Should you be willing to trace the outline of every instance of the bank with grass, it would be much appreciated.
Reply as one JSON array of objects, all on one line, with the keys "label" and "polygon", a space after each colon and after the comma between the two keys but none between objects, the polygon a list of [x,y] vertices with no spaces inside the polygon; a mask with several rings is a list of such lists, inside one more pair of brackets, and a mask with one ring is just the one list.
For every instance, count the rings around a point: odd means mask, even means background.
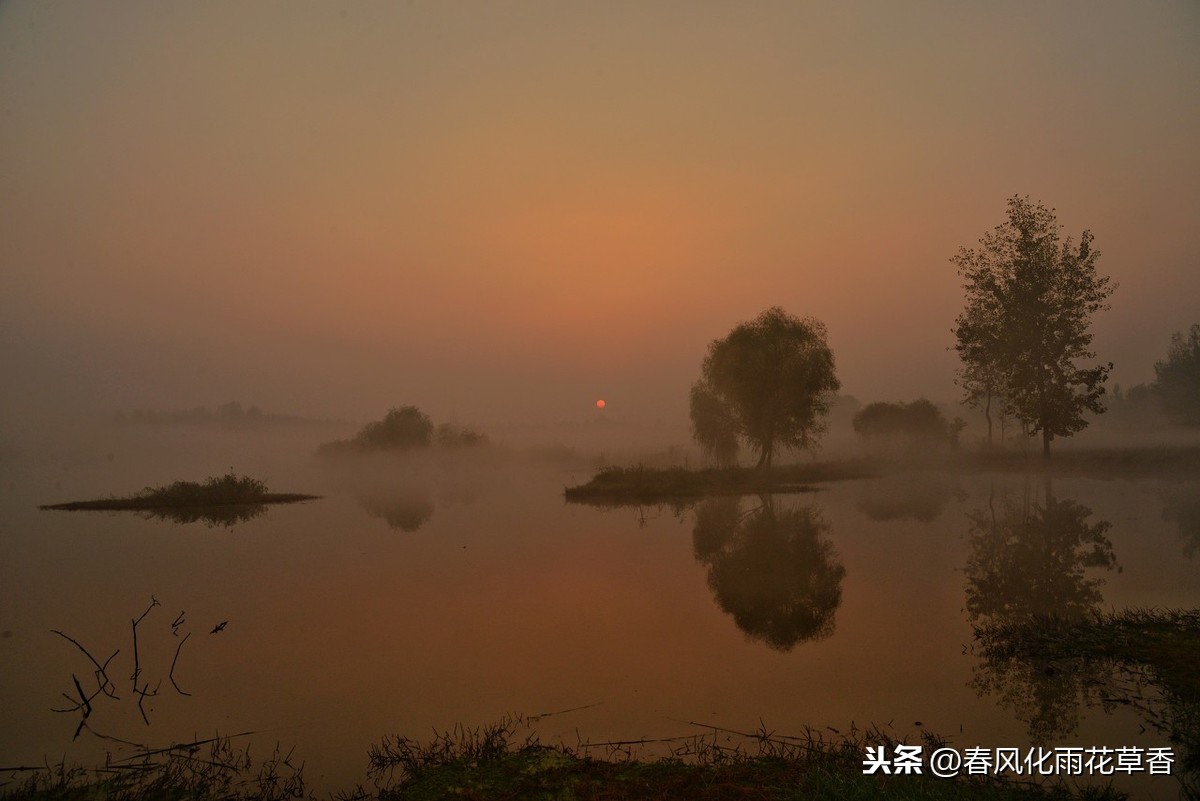
[{"label": "bank with grass", "polygon": [[210,477],[203,482],[177,481],[168,485],[147,488],[131,496],[43,505],[38,508],[45,510],[78,511],[152,511],[166,509],[187,509],[232,506],[290,503],[318,499],[317,495],[271,492],[263,481],[247,476],[238,476],[232,472],[220,477]]}]

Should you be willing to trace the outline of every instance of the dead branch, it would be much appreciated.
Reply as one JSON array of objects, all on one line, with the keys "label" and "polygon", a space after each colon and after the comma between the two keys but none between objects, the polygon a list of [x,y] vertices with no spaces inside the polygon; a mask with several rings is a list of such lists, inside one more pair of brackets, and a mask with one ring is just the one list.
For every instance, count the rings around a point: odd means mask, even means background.
[{"label": "dead branch", "polygon": [[175,680],[173,675],[180,652],[184,644],[190,637],[191,631],[179,642],[174,656],[169,673],[169,678],[172,684],[178,693],[185,696],[190,696],[191,694],[181,689]]},{"label": "dead branch", "polygon": [[120,699],[107,688],[111,686],[115,687],[109,679],[106,672],[106,668],[109,663],[115,657],[119,650],[107,659],[102,666],[89,651],[76,640],[63,632],[59,630],[51,630],[51,632],[56,634],[74,644],[93,664],[96,668],[97,678],[105,695],[116,700]]}]

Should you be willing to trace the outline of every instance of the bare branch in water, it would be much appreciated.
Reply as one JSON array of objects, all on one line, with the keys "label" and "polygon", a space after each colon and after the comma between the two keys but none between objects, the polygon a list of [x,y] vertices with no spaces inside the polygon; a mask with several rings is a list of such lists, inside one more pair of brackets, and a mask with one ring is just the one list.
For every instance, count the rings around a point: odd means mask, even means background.
[{"label": "bare branch in water", "polygon": [[176,690],[180,695],[190,696],[191,694],[181,689],[175,680],[173,675],[180,652],[184,644],[190,637],[191,631],[179,642],[174,656],[169,673],[169,679]]},{"label": "bare branch in water", "polygon": [[73,638],[59,630],[51,630],[52,633],[56,634],[72,643],[95,665],[97,672],[97,679],[104,694],[115,700],[120,699],[107,688],[114,686],[107,676],[106,669],[110,661],[119,653],[119,649],[101,665],[95,658],[83,645]]},{"label": "bare branch in water", "polygon": [[[140,670],[139,655],[137,643],[137,626],[149,613],[154,607],[160,604],[152,594],[152,599],[150,604],[144,612],[136,619],[131,621],[132,625],[133,646],[134,656],[134,669],[131,679],[134,692],[138,691],[137,684],[140,674]],[[139,699],[139,707],[142,705]]]}]

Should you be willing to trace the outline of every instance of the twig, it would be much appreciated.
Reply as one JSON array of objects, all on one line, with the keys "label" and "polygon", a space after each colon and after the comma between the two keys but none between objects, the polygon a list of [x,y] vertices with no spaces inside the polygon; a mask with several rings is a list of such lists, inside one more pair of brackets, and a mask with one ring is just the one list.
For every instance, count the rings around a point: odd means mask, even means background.
[{"label": "twig", "polygon": [[105,695],[116,700],[120,699],[107,689],[110,686],[114,686],[107,676],[106,671],[107,666],[119,651],[115,652],[102,666],[84,646],[76,640],[63,632],[59,630],[51,630],[51,632],[56,634],[74,644],[96,667],[98,680],[103,679],[101,683],[101,688]]},{"label": "twig", "polygon": [[[156,598],[152,595],[151,603],[143,613],[136,619],[131,621],[132,625],[133,646],[134,654],[134,669],[131,679],[134,692],[137,692],[137,683],[140,676],[140,671],[139,654],[137,644],[137,626],[149,613],[153,608],[159,604]],[[141,703],[139,700],[139,708]]]},{"label": "twig", "polygon": [[139,690],[134,690],[139,697],[138,708],[146,725],[150,725],[146,712],[143,706],[145,697],[153,697],[158,694],[158,690],[161,685],[161,680],[154,691],[148,691],[148,682]]},{"label": "twig", "polygon": [[529,715],[523,719],[529,723],[533,723],[547,717],[593,708],[604,704],[602,701],[580,706],[556,711]]},{"label": "twig", "polygon": [[83,709],[83,718],[90,716],[92,709],[89,699],[84,692],[76,676],[72,673],[72,679],[76,689],[79,694],[81,701],[81,705]]},{"label": "twig", "polygon": [[181,689],[174,679],[173,673],[181,650],[184,644],[190,638],[191,632],[189,632],[179,643],[173,659],[169,673],[169,678],[172,684],[178,693],[185,696],[190,696],[191,694]]}]

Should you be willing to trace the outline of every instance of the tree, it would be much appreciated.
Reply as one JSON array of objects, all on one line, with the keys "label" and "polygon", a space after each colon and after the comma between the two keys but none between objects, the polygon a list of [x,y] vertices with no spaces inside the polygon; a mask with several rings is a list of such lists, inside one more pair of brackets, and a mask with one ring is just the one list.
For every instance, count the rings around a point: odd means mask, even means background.
[{"label": "tree", "polygon": [[689,403],[693,437],[703,450],[720,466],[729,466],[735,464],[739,447],[736,421],[727,405],[701,381],[691,388]]},{"label": "tree", "polygon": [[1160,400],[1164,411],[1173,419],[1186,425],[1200,425],[1200,323],[1191,326],[1188,336],[1179,333],[1173,334],[1166,362],[1157,362],[1154,366],[1156,377],[1153,387]]},{"label": "tree", "polygon": [[1095,270],[1099,252],[1092,249],[1093,234],[1085,229],[1076,245],[1070,236],[1062,241],[1054,211],[1016,195],[1008,201],[1008,220],[983,236],[977,249],[962,248],[952,260],[964,282],[967,303],[955,323],[956,349],[963,363],[958,376],[969,404],[978,405],[999,398],[1031,435],[1042,434],[1044,456],[1048,459],[1053,438],[1072,435],[1086,427],[1085,412],[1103,413],[1104,384],[1112,364],[1081,367],[1077,363],[1092,358],[1090,325],[1094,313],[1105,309],[1115,287]]},{"label": "tree", "polygon": [[414,405],[390,409],[381,421],[368,423],[355,437],[355,441],[370,449],[404,449],[430,446],[434,428],[431,419]]},{"label": "tree", "polygon": [[691,391],[691,412],[693,433],[699,445],[719,458],[736,452],[737,439],[744,439],[758,455],[758,467],[770,467],[777,446],[807,448],[814,446],[816,436],[826,430],[822,419],[829,410],[834,393],[841,386],[836,378],[833,355],[826,342],[826,329],[818,320],[795,318],[778,307],[770,308],[752,321],[736,326],[726,338],[712,342],[702,365],[702,375]]},{"label": "tree", "polygon": [[852,423],[855,432],[866,440],[899,444],[909,451],[938,446],[950,442],[951,426],[936,406],[929,400],[923,398],[909,403],[876,402],[869,404],[854,415]]}]

